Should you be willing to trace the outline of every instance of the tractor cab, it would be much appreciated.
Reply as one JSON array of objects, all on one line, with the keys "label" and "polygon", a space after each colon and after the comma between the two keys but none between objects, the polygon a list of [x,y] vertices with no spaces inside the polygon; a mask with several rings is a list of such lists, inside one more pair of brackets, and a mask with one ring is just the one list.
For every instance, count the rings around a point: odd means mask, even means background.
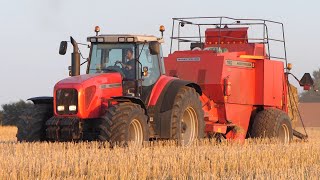
[{"label": "tractor cab", "polygon": [[91,48],[86,74],[107,73],[112,73],[117,72],[121,74],[122,78],[123,94],[127,96],[135,96],[143,99],[147,98],[142,91],[151,87],[156,83],[161,74],[164,74],[161,46],[162,40],[154,36],[140,35],[97,35],[99,36],[89,37],[87,39],[91,44]]}]

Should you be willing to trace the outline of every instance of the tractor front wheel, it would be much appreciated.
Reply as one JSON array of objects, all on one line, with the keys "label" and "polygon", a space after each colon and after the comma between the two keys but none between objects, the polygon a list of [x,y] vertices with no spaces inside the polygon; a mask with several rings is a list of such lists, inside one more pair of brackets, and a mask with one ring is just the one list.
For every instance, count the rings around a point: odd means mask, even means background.
[{"label": "tractor front wheel", "polygon": [[202,108],[201,102],[199,98],[199,94],[193,88],[189,87],[182,87],[179,91],[175,98],[172,111],[172,126],[171,124],[172,132],[172,139],[176,139],[180,145],[187,146],[191,145],[194,140],[204,137],[204,130],[205,126],[204,119],[204,114]]},{"label": "tractor front wheel", "polygon": [[293,137],[293,132],[291,123],[290,119],[286,113],[280,110],[271,108],[270,109],[266,109],[257,113],[256,117],[254,119],[252,126],[251,133],[251,137],[258,138],[276,138],[280,140],[280,141],[284,143],[290,143]]},{"label": "tractor front wheel", "polygon": [[17,124],[18,131],[17,132],[17,140],[21,142],[25,141],[26,142],[44,141],[45,139],[45,122],[50,118],[53,116],[53,109],[52,105],[46,104],[36,104],[31,107],[26,109],[22,114]]},{"label": "tractor front wheel", "polygon": [[125,145],[129,142],[132,142],[134,144],[141,145],[144,141],[148,141],[149,137],[147,121],[147,116],[145,115],[144,108],[143,110],[139,104],[129,103],[121,103],[112,106],[107,109],[105,115],[101,117],[101,122],[99,126],[100,133],[99,136],[99,140],[103,141],[107,141],[114,145]]}]

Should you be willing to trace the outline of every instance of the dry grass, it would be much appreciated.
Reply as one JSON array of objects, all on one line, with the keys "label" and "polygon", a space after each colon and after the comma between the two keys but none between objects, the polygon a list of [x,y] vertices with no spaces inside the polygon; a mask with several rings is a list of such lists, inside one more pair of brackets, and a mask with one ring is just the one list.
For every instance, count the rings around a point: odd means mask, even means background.
[{"label": "dry grass", "polygon": [[0,127],[0,179],[105,179],[215,179],[219,178],[224,179],[318,179],[320,176],[320,129],[309,129],[310,137],[309,142],[295,142],[288,145],[284,145],[277,143],[264,140],[257,141],[247,140],[243,145],[227,142],[220,144],[215,144],[205,140],[187,148],[175,146],[172,142],[158,143],[141,147],[118,148],[112,149],[101,147],[99,143],[95,142],[89,143],[15,143],[15,133],[16,129],[13,127]]},{"label": "dry grass", "polygon": [[16,136],[17,128],[13,126],[0,126],[0,141],[1,143],[10,142],[15,142],[16,140]]}]

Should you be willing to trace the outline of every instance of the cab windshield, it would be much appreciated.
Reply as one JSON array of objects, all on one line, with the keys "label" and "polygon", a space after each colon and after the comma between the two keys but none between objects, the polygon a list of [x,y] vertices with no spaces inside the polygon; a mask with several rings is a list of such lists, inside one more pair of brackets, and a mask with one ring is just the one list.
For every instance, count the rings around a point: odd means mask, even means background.
[{"label": "cab windshield", "polygon": [[[90,61],[88,69],[88,74],[102,73],[115,72],[119,72],[123,76],[124,80],[129,80],[142,79],[142,86],[152,86],[157,80],[161,75],[159,63],[159,55],[151,55],[149,49],[149,43],[139,44],[122,44],[93,44],[91,54]],[[148,68],[148,72],[147,75],[142,77],[142,67]],[[139,62],[135,61],[136,57],[139,56]],[[135,53],[137,49],[139,55]]]},{"label": "cab windshield", "polygon": [[118,72],[122,74],[125,78],[130,79],[134,79],[135,77],[135,65],[134,56],[135,58],[134,44],[93,44],[91,54],[90,60],[90,64],[88,68],[88,73],[91,74],[109,72]]}]

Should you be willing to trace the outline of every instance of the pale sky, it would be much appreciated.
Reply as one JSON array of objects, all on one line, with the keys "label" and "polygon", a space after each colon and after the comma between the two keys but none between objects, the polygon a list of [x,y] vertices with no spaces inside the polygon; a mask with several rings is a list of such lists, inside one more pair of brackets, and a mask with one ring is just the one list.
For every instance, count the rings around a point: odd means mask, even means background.
[{"label": "pale sky", "polygon": [[[0,0],[0,24],[1,30],[0,37],[1,61],[0,82],[0,105],[21,99],[25,100],[30,97],[39,96],[51,96],[55,83],[64,78],[69,77],[67,68],[70,64],[70,44],[69,50],[65,56],[59,56],[58,51],[60,40],[68,40],[71,34],[79,42],[86,42],[86,37],[94,35],[93,29],[95,25],[100,25],[102,34],[115,33],[126,33],[159,35],[158,29],[161,24],[166,26],[165,38],[166,42],[164,46],[165,52],[168,52],[170,32],[173,17],[210,16],[226,16],[238,18],[260,18],[284,22],[287,44],[288,60],[293,63],[293,73],[300,77],[306,72],[311,72],[320,67],[320,59],[318,54],[320,50],[320,4],[320,0],[267,0],[263,1],[255,0],[224,0],[216,1],[212,0],[194,1],[186,0],[182,1],[172,0],[153,1],[149,0],[106,1],[92,0],[88,1],[80,0]],[[82,47],[83,54],[87,55],[88,49]]]}]

